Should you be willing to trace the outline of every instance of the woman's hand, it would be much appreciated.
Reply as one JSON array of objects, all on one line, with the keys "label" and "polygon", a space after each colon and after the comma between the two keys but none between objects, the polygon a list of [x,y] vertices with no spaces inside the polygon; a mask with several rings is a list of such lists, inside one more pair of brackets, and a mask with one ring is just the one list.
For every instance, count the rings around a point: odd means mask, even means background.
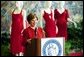
[{"label": "woman's hand", "polygon": [[27,43],[31,44],[31,39],[27,39]]}]

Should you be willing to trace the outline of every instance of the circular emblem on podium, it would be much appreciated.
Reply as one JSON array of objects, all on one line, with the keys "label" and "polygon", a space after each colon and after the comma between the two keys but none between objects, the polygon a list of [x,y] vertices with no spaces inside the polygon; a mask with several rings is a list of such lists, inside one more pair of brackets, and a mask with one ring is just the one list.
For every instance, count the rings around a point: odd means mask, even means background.
[{"label": "circular emblem on podium", "polygon": [[55,40],[51,39],[53,40],[49,40],[46,42],[45,43],[43,46],[42,50],[43,49],[42,51],[43,55],[44,56],[61,56],[62,50],[61,43],[60,45],[59,41]]}]

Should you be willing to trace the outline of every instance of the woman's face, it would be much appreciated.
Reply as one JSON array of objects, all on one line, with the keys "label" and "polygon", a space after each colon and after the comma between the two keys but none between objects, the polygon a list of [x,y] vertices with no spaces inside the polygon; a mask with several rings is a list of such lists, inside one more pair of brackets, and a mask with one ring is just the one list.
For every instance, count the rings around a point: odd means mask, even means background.
[{"label": "woman's face", "polygon": [[30,25],[31,27],[35,27],[36,26],[38,21],[37,18],[35,18],[30,21]]},{"label": "woman's face", "polygon": [[22,8],[23,6],[23,1],[16,1],[16,7],[18,8]]}]

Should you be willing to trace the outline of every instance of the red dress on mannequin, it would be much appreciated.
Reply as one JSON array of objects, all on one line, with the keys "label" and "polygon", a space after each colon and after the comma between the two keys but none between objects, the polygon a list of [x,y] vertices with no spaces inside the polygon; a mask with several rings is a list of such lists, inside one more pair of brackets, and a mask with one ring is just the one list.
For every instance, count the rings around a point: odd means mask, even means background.
[{"label": "red dress on mannequin", "polygon": [[57,10],[56,8],[54,11],[54,16],[57,21],[58,32],[57,36],[60,37],[65,37],[65,40],[67,40],[67,18],[69,17],[68,14],[67,10],[65,8],[65,10],[61,15]]},{"label": "red dress on mannequin", "polygon": [[[45,30],[46,37],[56,37],[56,27],[55,22],[52,17],[52,12],[51,10],[51,14],[49,14],[44,11],[44,13],[43,17],[45,21],[45,26],[44,30]],[[50,15],[51,18],[49,18]]]},{"label": "red dress on mannequin", "polygon": [[16,53],[23,52],[22,39],[21,32],[23,28],[23,19],[22,12],[21,10],[20,14],[14,14],[14,11],[12,14],[12,27],[11,32],[10,45],[10,49],[12,54],[15,55]]}]

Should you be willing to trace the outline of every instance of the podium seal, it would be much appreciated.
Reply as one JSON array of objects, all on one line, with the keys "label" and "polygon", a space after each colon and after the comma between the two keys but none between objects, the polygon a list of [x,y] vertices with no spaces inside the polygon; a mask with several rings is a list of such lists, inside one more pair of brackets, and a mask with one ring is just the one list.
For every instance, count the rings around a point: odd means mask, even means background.
[{"label": "podium seal", "polygon": [[59,41],[51,39],[51,40],[46,41],[45,44],[44,44],[42,49],[44,50],[42,50],[43,56],[61,56],[62,50],[61,43],[60,45]]}]

